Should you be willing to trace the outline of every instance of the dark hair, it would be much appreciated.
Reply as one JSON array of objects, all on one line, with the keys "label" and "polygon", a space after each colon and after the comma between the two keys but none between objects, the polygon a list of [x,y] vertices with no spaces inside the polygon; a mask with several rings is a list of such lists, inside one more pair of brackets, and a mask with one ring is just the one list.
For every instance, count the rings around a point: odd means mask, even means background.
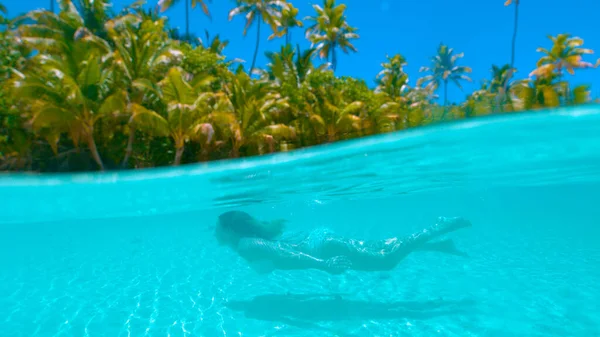
[{"label": "dark hair", "polygon": [[282,234],[284,226],[282,221],[264,222],[260,222],[245,212],[239,211],[230,211],[224,213],[219,216],[218,226],[231,231],[241,237],[255,237],[269,240],[277,237]]}]

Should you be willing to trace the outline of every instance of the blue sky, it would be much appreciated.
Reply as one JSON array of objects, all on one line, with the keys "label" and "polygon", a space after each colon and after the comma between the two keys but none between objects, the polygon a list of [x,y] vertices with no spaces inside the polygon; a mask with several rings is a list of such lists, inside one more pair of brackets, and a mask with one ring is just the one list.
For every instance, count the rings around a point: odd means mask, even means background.
[{"label": "blue sky", "polygon": [[[359,53],[348,55],[339,54],[337,74],[363,78],[371,85],[387,55],[402,54],[409,60],[407,70],[412,85],[420,75],[419,68],[428,64],[438,45],[442,42],[465,54],[461,64],[473,67],[473,84],[465,83],[464,92],[452,87],[449,92],[450,101],[462,101],[467,93],[479,87],[482,79],[489,77],[491,64],[501,65],[510,62],[511,40],[513,29],[514,7],[504,7],[503,0],[347,0],[338,2],[347,4],[347,18],[349,23],[359,29],[360,39],[355,42]],[[550,47],[549,34],[569,33],[584,38],[585,46],[598,52],[587,59],[592,62],[600,58],[600,31],[595,23],[600,12],[600,0],[521,0],[520,13],[520,27],[517,45],[516,65],[519,76],[525,77],[534,67],[540,56],[535,49],[541,46]],[[244,23],[243,17],[236,17],[231,23],[226,17],[234,2],[226,0],[214,0],[210,7],[213,18],[211,22],[199,9],[191,12],[191,30],[202,37],[205,28],[213,35],[218,34],[231,42],[224,52],[228,58],[242,58],[250,64],[256,41],[256,32],[253,27],[245,38],[242,34]],[[600,69],[579,71],[575,76],[568,76],[573,83],[592,84],[592,94],[600,97]],[[16,15],[29,10],[43,7],[48,8],[50,0],[4,1],[11,15]],[[266,62],[263,51],[279,49],[282,40],[266,41],[271,32],[263,28],[258,66],[263,66]],[[172,20],[172,25],[184,29],[184,8],[182,3],[166,13]],[[314,14],[312,3],[322,4],[322,1],[291,0],[293,4],[300,9],[300,18]],[[293,43],[306,47],[310,45],[304,38],[304,29],[295,29],[293,33]],[[119,9],[133,0],[114,0],[115,9]],[[153,4],[158,0],[150,0],[147,4]]]}]

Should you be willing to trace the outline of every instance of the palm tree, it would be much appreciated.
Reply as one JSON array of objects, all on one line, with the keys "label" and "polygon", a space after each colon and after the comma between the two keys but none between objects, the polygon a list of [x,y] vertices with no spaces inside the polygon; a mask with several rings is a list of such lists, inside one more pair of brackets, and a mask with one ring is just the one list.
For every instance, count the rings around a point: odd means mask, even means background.
[{"label": "palm tree", "polygon": [[554,73],[552,73],[547,76],[538,76],[534,79],[525,79],[518,81],[513,88],[513,92],[516,98],[519,109],[525,109],[527,110],[548,107],[559,107],[561,98],[566,96],[566,91],[563,82],[554,82],[559,77]]},{"label": "palm tree", "polygon": [[327,142],[333,142],[342,139],[350,138],[350,134],[361,129],[362,125],[362,121],[360,117],[361,112],[364,110],[365,104],[359,101],[352,102],[348,104],[343,102],[340,92],[328,90],[326,93],[320,93],[313,97],[314,101],[309,106],[309,119],[310,123],[313,128],[317,138],[324,137]]},{"label": "palm tree", "polygon": [[476,90],[467,97],[466,101],[461,104],[462,109],[466,118],[475,117],[492,113],[497,104],[494,100],[497,98],[498,94],[491,92],[485,80],[480,89]]},{"label": "palm tree", "polygon": [[46,138],[54,151],[62,133],[68,133],[76,147],[82,141],[86,142],[93,158],[102,171],[104,167],[94,139],[94,127],[98,120],[122,109],[122,97],[112,96],[118,94],[112,92],[108,86],[101,83],[111,83],[114,73],[107,69],[107,64],[103,62],[100,56],[92,53],[87,57],[77,56],[82,60],[76,65],[67,63],[62,60],[45,56],[36,57],[31,64],[32,68],[27,70],[17,82],[17,91],[21,98],[28,101],[31,108],[32,124],[39,134]]},{"label": "palm tree", "polygon": [[585,85],[576,86],[573,90],[570,90],[567,81],[556,81],[559,75],[552,73],[547,76],[539,77],[539,76],[534,79],[526,79],[516,82],[512,89],[513,92],[516,97],[516,104],[520,110],[525,109],[525,110],[550,107],[557,107],[562,104],[567,105],[577,105],[587,103],[591,101],[589,88]]},{"label": "palm tree", "polygon": [[512,41],[511,66],[511,68],[514,68],[515,56],[516,43],[518,26],[518,19],[520,0],[506,0],[505,5],[505,6],[509,6],[514,3],[515,8],[514,29]]},{"label": "palm tree", "polygon": [[8,13],[7,9],[1,2],[0,5],[0,25],[8,24],[9,20],[3,15],[6,15]]},{"label": "palm tree", "polygon": [[312,134],[315,143],[332,142],[342,139],[349,138],[357,133],[363,126],[363,121],[361,117],[364,113],[366,109],[366,104],[361,101],[355,101],[345,96],[343,81],[336,79],[332,71],[320,71],[311,73],[307,78],[303,86],[304,100],[306,103],[303,108],[307,115],[307,119],[305,123],[310,129],[303,132]]},{"label": "palm tree", "polygon": [[287,83],[290,85],[291,89],[297,91],[304,82],[309,74],[315,70],[325,70],[328,66],[323,64],[316,68],[311,59],[316,51],[313,47],[302,51],[298,45],[295,50],[289,45],[283,45],[279,52],[266,52],[265,54],[269,62],[266,68],[263,72],[267,80],[280,87]]},{"label": "palm tree", "polygon": [[403,68],[407,65],[406,59],[401,54],[397,54],[392,57],[387,56],[388,62],[382,64],[383,70],[378,74],[376,79],[377,87],[375,91],[385,93],[393,99],[400,96],[404,92],[407,87],[408,81],[408,74],[405,73]]},{"label": "palm tree", "polygon": [[280,52],[264,52],[268,62],[265,70],[261,70],[261,72],[266,81],[269,81],[281,87],[288,82],[294,82],[293,86],[297,88],[297,82],[296,71],[294,61],[295,52],[292,46],[288,44],[280,46]]},{"label": "palm tree", "polygon": [[496,112],[511,112],[515,110],[515,106],[520,104],[518,95],[516,95],[517,87],[523,84],[513,80],[514,70],[508,63],[500,67],[492,64],[492,76],[491,80],[484,80],[480,89],[476,90],[467,97],[467,99],[461,106],[465,111],[465,117],[473,117]]},{"label": "palm tree", "polygon": [[378,108],[371,113],[372,118],[377,131],[391,131],[399,126],[397,122],[400,119],[402,123],[400,126],[404,127],[409,125],[407,98],[405,96],[408,91],[408,74],[405,73],[403,68],[407,65],[406,59],[401,54],[397,54],[392,57],[387,56],[388,62],[382,64],[383,70],[377,75],[376,80],[377,87],[374,92],[382,98]]},{"label": "palm tree", "polygon": [[313,17],[308,17],[304,19],[314,22],[311,26],[307,28],[306,35],[312,44],[318,51],[321,58],[331,59],[332,68],[335,72],[337,65],[337,58],[336,49],[341,48],[344,53],[349,53],[349,51],[357,52],[356,47],[350,42],[360,36],[356,33],[357,29],[348,25],[344,13],[346,8],[345,4],[336,5],[334,0],[324,0],[324,7],[317,5],[312,5],[318,14]]},{"label": "palm tree", "polygon": [[290,2],[282,9],[281,13],[281,17],[279,20],[280,30],[272,34],[268,40],[285,35],[285,44],[291,44],[291,40],[292,34],[290,29],[298,27],[303,27],[303,22],[297,19],[299,9],[294,7]]},{"label": "palm tree", "polygon": [[[183,0],[185,4],[185,13],[186,35],[186,40],[190,40],[189,20],[189,16],[190,2],[193,10],[198,4],[201,8],[205,15],[211,18],[210,12],[206,3],[207,0]],[[167,10],[173,6],[181,0],[159,0],[158,5],[160,7],[161,13]]]},{"label": "palm tree", "polygon": [[286,104],[279,105],[279,108],[270,111],[272,118],[280,124],[285,124],[293,127],[299,135],[298,141],[303,144],[308,140],[305,136],[315,132],[306,128],[310,121],[308,112],[310,109],[306,93],[307,90],[311,90],[310,85],[306,83],[311,74],[324,72],[328,66],[324,63],[317,67],[313,64],[312,59],[316,50],[313,48],[302,51],[298,45],[295,50],[290,44],[282,45],[279,52],[267,52],[265,54],[269,62],[264,70],[261,70],[261,81],[269,84],[271,90],[276,92],[286,100]]},{"label": "palm tree", "polygon": [[107,33],[105,29],[104,24],[109,20],[113,13],[111,11],[111,0],[61,0],[59,3],[59,11],[62,13],[67,13],[76,11],[81,19],[84,27],[98,37],[105,39],[107,38]]},{"label": "palm tree", "polygon": [[[122,75],[124,87],[128,88],[127,101],[132,103],[141,104],[159,90],[155,84],[165,73],[165,69],[181,57],[182,53],[173,46],[169,41],[164,30],[165,24],[165,19],[154,20],[148,17],[134,16],[135,21],[131,24],[120,25],[121,16],[107,23],[109,36],[115,50],[113,54],[115,65]],[[129,136],[126,148],[126,152],[121,165],[125,168],[133,151],[136,129],[133,117],[132,105],[128,104],[128,108],[121,112],[129,121]]]},{"label": "palm tree", "polygon": [[422,67],[419,72],[430,72],[431,74],[419,79],[418,86],[426,81],[429,87],[435,90],[443,83],[444,85],[444,106],[447,106],[448,102],[447,92],[448,86],[448,82],[451,81],[460,88],[462,89],[460,82],[461,80],[472,81],[466,74],[472,72],[471,67],[459,66],[455,63],[461,58],[464,57],[464,53],[454,54],[454,49],[442,44],[438,47],[437,55],[432,58],[430,67]]},{"label": "palm tree", "polygon": [[507,64],[499,68],[496,64],[492,66],[492,80],[490,81],[488,91],[495,96],[496,110],[505,111],[514,111],[514,107],[511,93],[514,86],[515,86],[515,82],[512,81],[514,73],[514,68]]},{"label": "palm tree", "polygon": [[278,123],[272,116],[277,116],[280,110],[289,109],[288,101],[278,93],[274,91],[270,83],[262,81],[254,81],[249,75],[242,71],[238,71],[234,76],[227,90],[232,111],[226,112],[216,112],[211,114],[211,118],[216,126],[231,141],[232,149],[232,157],[239,157],[241,148],[251,145],[255,145],[259,148],[266,144],[270,152],[274,152],[275,140],[280,139],[290,139],[295,138],[295,130],[291,127],[282,123]]},{"label": "palm tree", "polygon": [[174,165],[180,165],[186,142],[198,136],[202,132],[211,133],[210,128],[205,128],[202,118],[207,116],[203,113],[203,109],[206,105],[206,94],[200,94],[194,88],[185,78],[186,74],[179,67],[174,67],[169,70],[166,76],[159,84],[160,91],[155,92],[162,103],[166,108],[166,116],[136,103],[132,103],[133,119],[137,127],[152,135],[164,137],[171,137],[175,144],[176,153],[174,160]]},{"label": "palm tree", "polygon": [[[61,16],[44,10],[33,11],[25,16],[31,21],[18,27],[21,40],[28,46],[39,52],[15,82],[16,89],[21,98],[29,102],[33,128],[47,139],[55,152],[58,141],[62,133],[68,133],[76,147],[82,139],[86,142],[93,158],[100,168],[105,169],[94,139],[94,129],[96,122],[122,108],[121,92],[113,88],[116,77],[110,56],[111,50],[107,42],[93,33],[90,27],[102,34],[103,30],[98,24],[105,14],[105,2],[80,1],[84,6],[81,14],[74,4],[68,0],[61,3]],[[94,18],[84,19],[83,14],[95,14]]]},{"label": "palm tree", "polygon": [[237,0],[237,6],[229,12],[229,20],[232,20],[236,15],[245,14],[246,20],[246,24],[243,33],[245,37],[249,28],[257,21],[257,37],[256,46],[250,70],[250,74],[254,71],[259,48],[261,24],[263,22],[269,25],[273,32],[277,32],[282,11],[287,5],[286,1],[274,0]]},{"label": "palm tree", "polygon": [[553,43],[553,47],[549,50],[544,48],[538,48],[537,51],[546,54],[537,63],[537,68],[529,74],[535,76],[543,78],[552,77],[551,74],[557,74],[556,80],[564,86],[566,92],[562,95],[567,101],[570,97],[569,86],[567,82],[562,82],[564,68],[569,74],[573,75],[575,69],[592,68],[594,65],[583,60],[583,55],[589,54],[593,54],[593,50],[580,47],[584,44],[584,40],[578,37],[573,37],[569,34],[560,34],[556,36],[549,36]]},{"label": "palm tree", "polygon": [[591,63],[583,61],[583,55],[589,54],[593,54],[593,50],[580,47],[584,44],[584,40],[578,37],[573,37],[569,34],[558,34],[560,35],[547,37],[554,43],[550,50],[543,48],[538,48],[537,51],[546,54],[537,63],[537,68],[529,75],[545,76],[554,72],[558,75],[559,79],[562,78],[564,68],[569,74],[574,75],[574,69],[590,68],[595,66]]},{"label": "palm tree", "polygon": [[326,64],[321,65],[316,68],[312,60],[313,60],[313,55],[318,51],[314,48],[311,48],[301,51],[300,47],[301,46],[297,45],[296,52],[296,57],[295,66],[297,74],[298,81],[298,85],[305,82],[308,76],[315,71],[323,71],[327,68]]}]

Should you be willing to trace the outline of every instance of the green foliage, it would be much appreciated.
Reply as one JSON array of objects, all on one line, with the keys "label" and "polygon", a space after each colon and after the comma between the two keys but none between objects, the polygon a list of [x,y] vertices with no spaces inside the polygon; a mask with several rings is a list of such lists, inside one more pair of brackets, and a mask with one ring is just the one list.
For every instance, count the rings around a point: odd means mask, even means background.
[{"label": "green foliage", "polygon": [[[463,55],[442,44],[428,66],[421,69],[429,73],[413,85],[404,69],[409,62],[401,55],[388,56],[374,80],[374,89],[367,81],[347,76],[337,77],[334,72],[337,62],[336,50],[357,51],[352,42],[358,37],[356,28],[349,26],[345,15],[346,5],[325,0],[323,6],[313,6],[317,15],[308,18],[307,37],[314,45],[305,51],[290,44],[292,28],[303,27],[298,10],[287,1],[267,0],[237,1],[229,16],[246,15],[244,35],[251,25],[266,23],[273,32],[269,39],[286,36],[286,43],[277,50],[265,52],[268,62],[264,69],[255,69],[254,61],[248,74],[236,60],[229,61],[222,53],[228,42],[207,33],[204,40],[178,37],[166,18],[159,16],[158,9],[143,10],[144,1],[137,1],[118,13],[111,12],[109,0],[61,0],[59,14],[37,9],[15,19],[9,19],[2,10],[0,40],[0,170],[67,171],[150,167],[262,154],[417,127],[444,120],[455,120],[493,114],[560,106],[585,104],[591,101],[589,86],[570,87],[563,73],[597,66],[582,60],[591,50],[582,48],[583,40],[566,35],[551,36],[552,48],[538,50],[544,54],[528,78],[516,79],[516,70],[508,65],[492,66],[489,78],[460,104],[448,104],[445,93],[443,106],[437,103],[439,87],[468,80],[471,68],[457,64]],[[185,1],[186,5],[199,6],[208,15],[207,1]],[[159,1],[159,7],[165,11],[177,1]],[[328,58],[332,63],[314,64],[314,58]]]},{"label": "green foliage", "polygon": [[9,19],[6,17],[4,16],[7,14],[7,10],[5,6],[1,3],[0,4],[0,25],[4,25],[9,23]]},{"label": "green foliage", "polygon": [[222,90],[229,77],[231,77],[231,73],[229,69],[232,63],[223,61],[225,58],[221,55],[212,51],[212,50],[199,47],[195,48],[187,44],[180,47],[183,53],[183,57],[181,67],[188,73],[195,77],[197,82],[202,78],[204,82],[209,81],[211,84],[211,90],[216,91]]}]

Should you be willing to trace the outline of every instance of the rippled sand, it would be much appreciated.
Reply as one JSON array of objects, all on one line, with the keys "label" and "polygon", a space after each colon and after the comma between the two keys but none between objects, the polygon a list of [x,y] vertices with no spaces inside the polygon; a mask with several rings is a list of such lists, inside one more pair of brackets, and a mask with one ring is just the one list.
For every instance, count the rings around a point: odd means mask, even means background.
[{"label": "rippled sand", "polygon": [[[229,250],[216,246],[209,230],[217,213],[192,213],[176,216],[24,226],[10,228],[10,237],[4,236],[0,285],[0,313],[3,335],[11,336],[366,336],[596,336],[600,334],[600,308],[595,299],[600,298],[600,250],[595,239],[582,234],[588,223],[576,223],[561,228],[562,219],[555,219],[556,210],[544,215],[544,211],[530,208],[530,214],[520,213],[523,209],[491,219],[479,201],[478,211],[470,215],[475,227],[451,235],[470,256],[466,258],[432,253],[414,253],[391,272],[372,273],[350,272],[341,276],[332,276],[316,271],[276,272],[270,275],[258,275]],[[315,225],[331,225],[338,232],[356,237],[381,238],[392,232],[407,234],[429,220],[425,215],[416,223],[399,226],[387,220],[395,200],[366,205],[388,209],[380,215],[378,228],[358,227],[372,217],[351,204],[354,214],[339,215],[350,205],[319,205],[291,218],[291,228],[300,230],[311,218]],[[496,202],[488,200],[487,206],[498,206]],[[570,211],[580,211],[582,207],[573,206]],[[265,214],[265,209],[256,209],[257,214]],[[587,233],[597,236],[598,228]]]}]

